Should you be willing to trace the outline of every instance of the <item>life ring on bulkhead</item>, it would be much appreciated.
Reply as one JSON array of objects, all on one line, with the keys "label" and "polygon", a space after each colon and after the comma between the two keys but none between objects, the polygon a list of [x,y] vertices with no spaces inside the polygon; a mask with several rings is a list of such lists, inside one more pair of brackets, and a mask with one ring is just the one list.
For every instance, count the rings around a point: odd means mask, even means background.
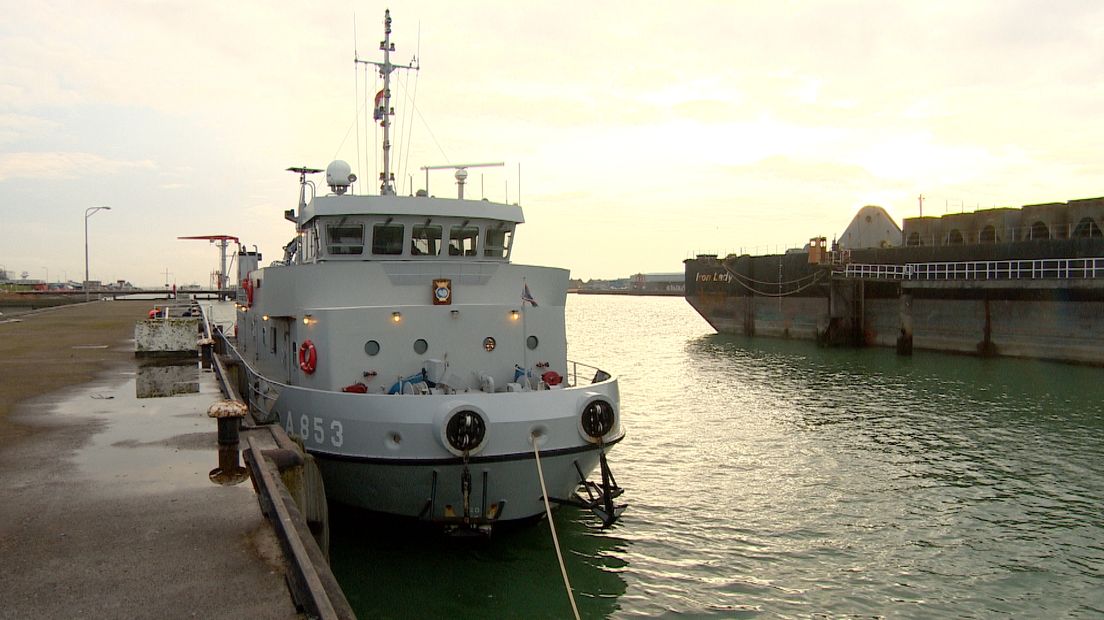
[{"label": "life ring on bulkhead", "polygon": [[554,386],[559,385],[563,381],[563,377],[558,373],[554,371],[550,370],[541,375],[541,379],[545,383],[550,386]]},{"label": "life ring on bulkhead", "polygon": [[308,339],[301,344],[298,354],[299,366],[302,371],[308,374],[314,374],[317,364],[317,351],[312,341]]}]

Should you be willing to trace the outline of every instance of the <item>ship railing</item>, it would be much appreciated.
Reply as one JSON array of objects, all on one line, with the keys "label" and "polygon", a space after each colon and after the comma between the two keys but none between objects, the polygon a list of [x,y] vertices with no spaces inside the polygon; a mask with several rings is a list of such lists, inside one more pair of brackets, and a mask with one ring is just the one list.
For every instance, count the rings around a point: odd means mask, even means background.
[{"label": "ship railing", "polygon": [[893,264],[866,264],[854,263],[847,265],[843,273],[844,277],[877,280],[915,281],[934,280],[1030,280],[1053,279],[1085,279],[1104,278],[1104,257],[1090,258],[1037,259],[990,261],[942,262]]},{"label": "ship railing", "polygon": [[572,387],[579,385],[581,375],[585,384],[591,384],[603,382],[611,378],[610,374],[596,367],[570,360],[568,360],[568,375],[566,378],[567,384]]},{"label": "ship railing", "polygon": [[[267,379],[249,365],[225,332],[221,329],[211,330],[208,326],[208,332],[220,343],[216,350],[227,353],[240,364],[241,370],[244,374],[243,380],[249,392],[249,397],[242,393],[242,396],[259,423],[271,423],[275,418],[272,414],[272,405],[278,397],[280,389],[272,387],[283,385]],[[204,319],[207,320],[207,312],[204,312]]]}]

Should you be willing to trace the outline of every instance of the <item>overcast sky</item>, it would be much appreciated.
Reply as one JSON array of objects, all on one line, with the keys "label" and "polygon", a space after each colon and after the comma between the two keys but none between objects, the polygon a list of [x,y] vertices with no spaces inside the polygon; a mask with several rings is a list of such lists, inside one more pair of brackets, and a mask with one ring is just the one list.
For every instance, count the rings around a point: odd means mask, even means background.
[{"label": "overcast sky", "polygon": [[[399,190],[423,187],[422,165],[506,161],[505,169],[471,169],[467,196],[518,200],[518,164],[525,223],[517,235],[514,262],[566,267],[583,279],[682,271],[681,261],[697,253],[766,252],[802,245],[810,237],[839,235],[862,204],[881,204],[896,220],[917,215],[920,193],[926,214],[1104,196],[1104,2],[994,0],[809,2],[718,1],[562,3],[423,1],[391,4],[397,62],[419,53],[422,70],[395,85]],[[85,209],[111,205],[88,220],[92,279],[150,285],[208,283],[219,256],[208,242],[176,240],[181,235],[233,234],[274,261],[295,231],[282,212],[296,205],[297,179],[284,168],[345,159],[365,179],[374,179],[376,137],[365,130],[359,108],[378,88],[374,74],[354,69],[354,15],[360,57],[378,60],[384,4],[370,2],[38,2],[0,1],[0,267],[38,279],[83,279]],[[447,171],[430,176],[431,193],[450,196],[455,190]]]}]

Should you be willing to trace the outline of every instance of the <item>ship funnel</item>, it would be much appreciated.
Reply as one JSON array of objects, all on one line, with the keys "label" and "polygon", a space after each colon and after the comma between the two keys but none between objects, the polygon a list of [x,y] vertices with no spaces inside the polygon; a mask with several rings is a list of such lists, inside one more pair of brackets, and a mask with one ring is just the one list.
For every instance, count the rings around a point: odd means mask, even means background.
[{"label": "ship funnel", "polygon": [[356,175],[351,173],[351,168],[347,162],[340,160],[335,160],[329,164],[326,170],[326,180],[332,192],[339,195],[345,194],[348,190],[350,185],[357,180]]}]

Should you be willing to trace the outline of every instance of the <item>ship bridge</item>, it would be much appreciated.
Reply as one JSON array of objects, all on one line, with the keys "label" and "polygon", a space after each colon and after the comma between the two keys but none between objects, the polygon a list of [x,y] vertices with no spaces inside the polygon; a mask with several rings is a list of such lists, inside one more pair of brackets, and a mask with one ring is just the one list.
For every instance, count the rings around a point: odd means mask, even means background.
[{"label": "ship bridge", "polygon": [[509,262],[515,227],[525,221],[520,207],[482,200],[447,199],[428,197],[330,195],[316,197],[301,209],[297,222],[300,233],[301,262],[316,262],[330,260],[419,260],[452,259]]}]

